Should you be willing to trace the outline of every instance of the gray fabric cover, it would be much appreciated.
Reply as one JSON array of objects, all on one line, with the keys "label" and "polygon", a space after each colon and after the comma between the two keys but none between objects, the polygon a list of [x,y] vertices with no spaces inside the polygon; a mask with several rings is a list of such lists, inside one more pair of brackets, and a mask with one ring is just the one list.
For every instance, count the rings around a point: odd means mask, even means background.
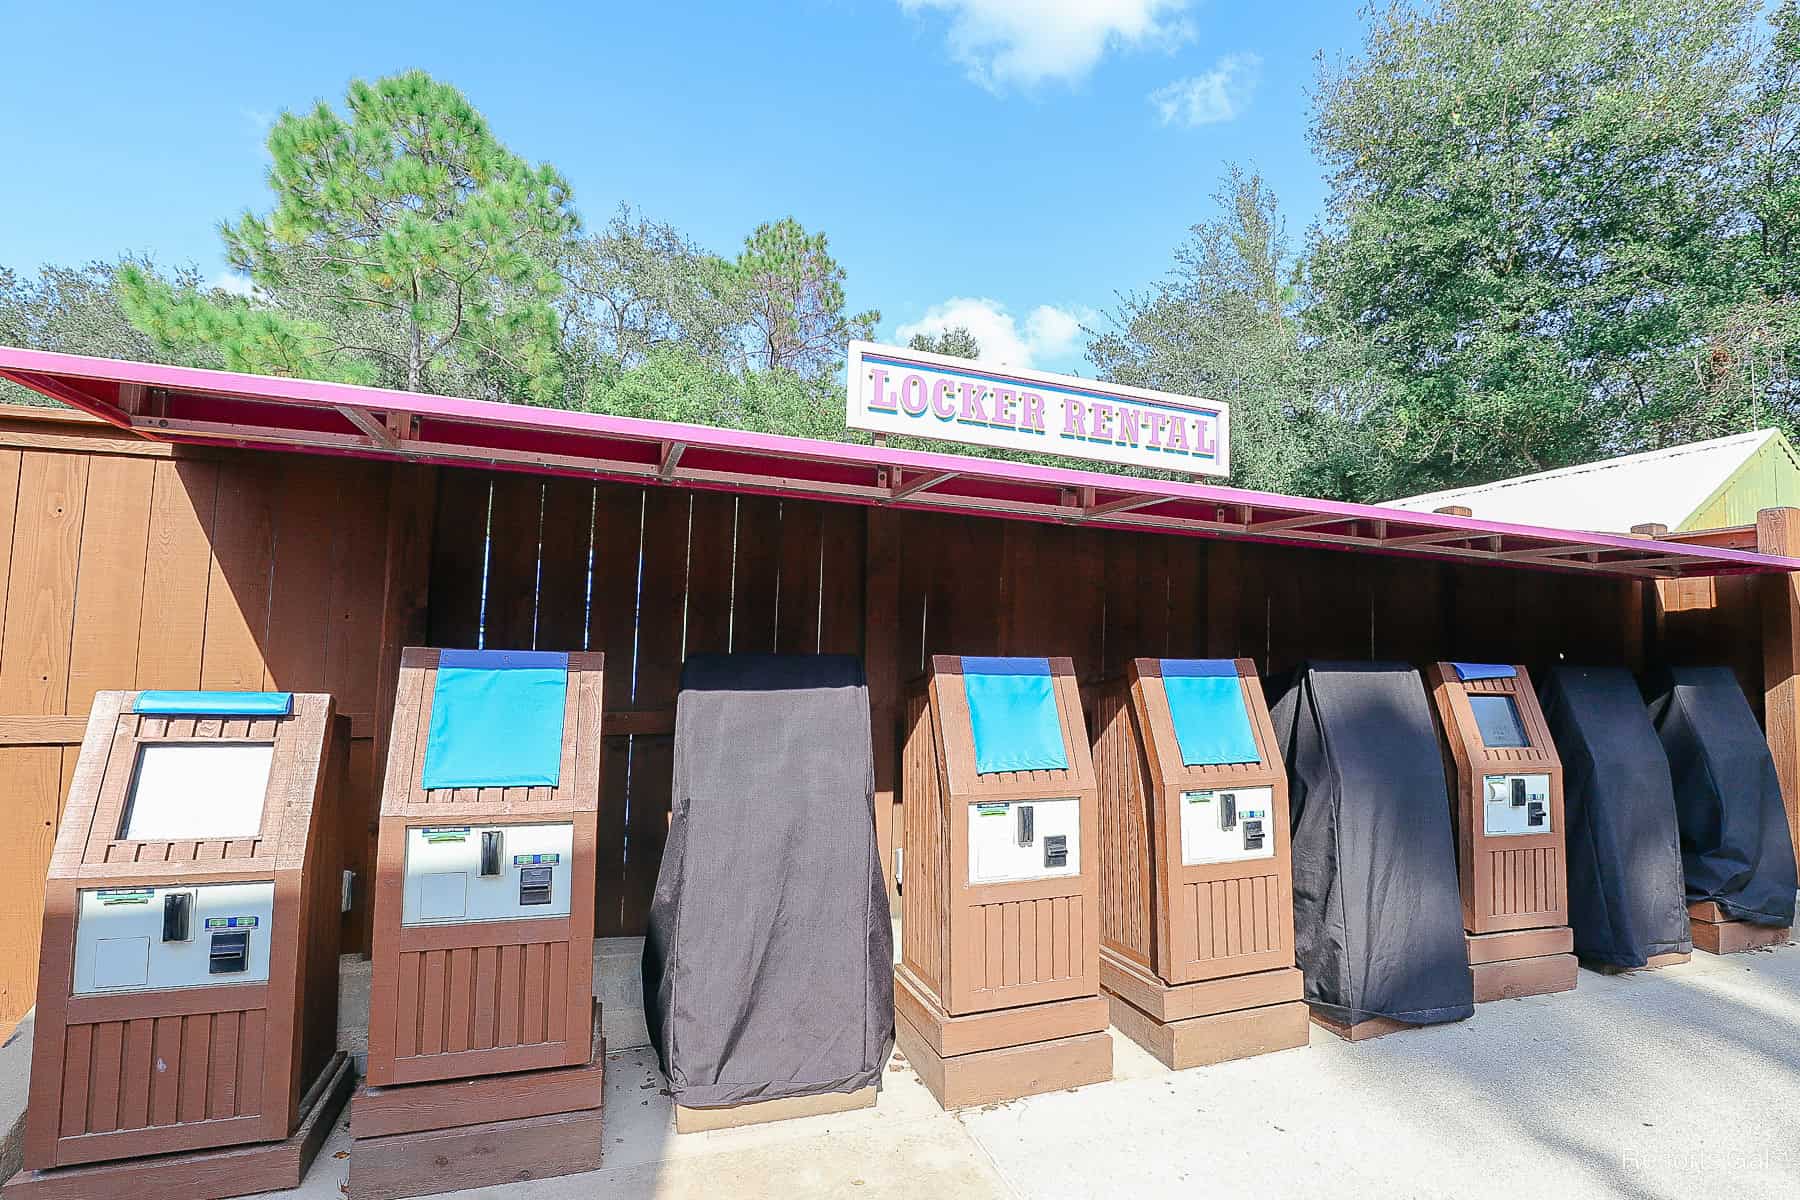
[{"label": "gray fabric cover", "polygon": [[878,1081],[893,1041],[892,930],[873,824],[873,773],[869,702],[862,664],[852,656],[694,655],[684,665],[676,722],[671,823],[650,914],[643,964],[645,1007],[651,1038],[677,1104],[705,1107],[862,1089]]},{"label": "gray fabric cover", "polygon": [[1455,849],[1443,760],[1426,694],[1416,670],[1405,664],[1312,662],[1296,670],[1271,712],[1289,775],[1297,964],[1304,972],[1306,1001],[1333,1021],[1352,1025],[1378,1017],[1416,1026],[1464,1019],[1473,1013],[1473,979],[1467,959]]}]

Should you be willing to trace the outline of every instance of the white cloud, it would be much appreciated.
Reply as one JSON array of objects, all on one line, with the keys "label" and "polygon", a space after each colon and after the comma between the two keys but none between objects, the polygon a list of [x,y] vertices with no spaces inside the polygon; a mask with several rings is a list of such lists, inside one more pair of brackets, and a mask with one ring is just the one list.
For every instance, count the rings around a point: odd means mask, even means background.
[{"label": "white cloud", "polygon": [[948,42],[951,52],[978,84],[995,92],[1011,85],[1029,88],[1047,81],[1076,82],[1085,77],[1110,48],[1172,48],[1192,36],[1192,27],[1183,17],[1190,0],[897,0],[904,11],[914,14],[937,9],[949,14]]},{"label": "white cloud", "polygon": [[1157,111],[1162,125],[1179,124],[1191,127],[1229,121],[1240,115],[1248,106],[1260,76],[1261,58],[1250,52],[1221,57],[1208,72],[1172,82],[1151,93],[1148,98]]},{"label": "white cloud", "polygon": [[1081,345],[1083,321],[1089,314],[1039,304],[1026,315],[1022,325],[1001,302],[987,298],[955,297],[931,307],[918,321],[898,326],[894,333],[902,344],[917,334],[937,335],[948,328],[966,327],[979,344],[981,362],[1027,368],[1046,362],[1054,363],[1069,358]]},{"label": "white cloud", "polygon": [[232,270],[228,269],[220,272],[207,281],[206,288],[220,290],[237,296],[252,298],[256,293],[255,285],[250,279]]}]

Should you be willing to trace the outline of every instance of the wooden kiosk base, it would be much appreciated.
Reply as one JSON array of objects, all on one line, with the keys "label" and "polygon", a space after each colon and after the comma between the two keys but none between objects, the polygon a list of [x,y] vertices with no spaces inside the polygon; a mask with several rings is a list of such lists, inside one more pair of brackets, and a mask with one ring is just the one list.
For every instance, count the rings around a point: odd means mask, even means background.
[{"label": "wooden kiosk base", "polygon": [[337,1052],[302,1101],[303,1118],[297,1130],[284,1141],[179,1153],[44,1170],[21,1170],[0,1191],[5,1200],[98,1200],[129,1196],[134,1200],[213,1200],[298,1187],[323,1145],[354,1084],[356,1071],[346,1054]]},{"label": "wooden kiosk base", "polygon": [[1102,947],[1099,979],[1108,999],[1111,1024],[1171,1069],[1185,1069],[1302,1046],[1308,1042],[1307,1007],[1302,1000],[1303,974],[1293,967],[1180,985],[1170,985],[1141,966]]},{"label": "wooden kiosk base", "polygon": [[1410,1030],[1434,1028],[1433,1024],[1418,1025],[1382,1018],[1370,1018],[1351,1024],[1339,1022],[1315,1010],[1311,1010],[1309,1005],[1309,1016],[1312,1023],[1346,1041],[1359,1042]]},{"label": "wooden kiosk base", "polygon": [[873,1085],[848,1093],[829,1093],[713,1107],[675,1106],[676,1131],[683,1134],[738,1127],[804,1117],[834,1114],[875,1107],[877,1100],[877,1088]]},{"label": "wooden kiosk base", "polygon": [[1576,987],[1580,964],[1574,955],[1572,930],[1567,926],[1466,936],[1468,956],[1474,980],[1474,999],[1478,1003],[1566,991]]},{"label": "wooden kiosk base", "polygon": [[1791,940],[1791,927],[1759,925],[1731,918],[1714,901],[1689,904],[1690,934],[1695,948],[1716,955],[1736,953],[1785,945]]},{"label": "wooden kiosk base", "polygon": [[1099,995],[954,1017],[945,1012],[902,966],[895,969],[896,1045],[936,1099],[947,1110],[1104,1082],[1112,1078],[1112,1042],[1106,1031],[1109,1017],[1106,1000]]},{"label": "wooden kiosk base", "polygon": [[1665,954],[1649,956],[1641,967],[1632,967],[1582,960],[1581,965],[1600,974],[1617,975],[1657,969],[1684,964],[1690,961],[1691,953],[1671,952]]},{"label": "wooden kiosk base", "polygon": [[351,1106],[352,1146],[347,1194],[354,1200],[389,1200],[594,1171],[601,1167],[604,1049],[598,1003],[594,1006],[592,1058],[588,1065],[387,1087],[358,1087]]}]

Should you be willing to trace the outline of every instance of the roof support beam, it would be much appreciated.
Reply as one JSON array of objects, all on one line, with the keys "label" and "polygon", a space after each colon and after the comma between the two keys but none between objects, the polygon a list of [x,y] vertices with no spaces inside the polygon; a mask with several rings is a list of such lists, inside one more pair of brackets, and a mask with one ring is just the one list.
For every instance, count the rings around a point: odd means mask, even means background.
[{"label": "roof support beam", "polygon": [[382,422],[376,420],[372,413],[367,410],[346,405],[336,405],[335,410],[359,429],[373,442],[385,449],[396,449],[397,443],[388,427]]},{"label": "roof support beam", "polygon": [[1089,505],[1083,514],[1085,518],[1091,519],[1148,507],[1163,502],[1168,497],[1138,495],[1121,497],[1102,503]]},{"label": "roof support beam", "polygon": [[896,484],[891,488],[889,498],[893,500],[901,500],[927,490],[939,484],[958,477],[959,471],[944,471],[936,473],[922,473],[910,480],[906,480],[903,471],[897,468],[895,472]]},{"label": "roof support beam", "polygon": [[1333,514],[1313,513],[1290,517],[1254,522],[1248,526],[1248,532],[1253,533],[1274,532],[1293,529],[1303,529],[1314,526],[1343,523],[1351,519]]},{"label": "roof support beam", "polygon": [[685,442],[671,441],[662,444],[657,473],[658,478],[666,481],[674,478],[681,458],[687,447]]},{"label": "roof support beam", "polygon": [[1462,530],[1442,530],[1431,533],[1400,536],[1383,539],[1382,544],[1387,548],[1425,547],[1475,539],[1479,534]]}]

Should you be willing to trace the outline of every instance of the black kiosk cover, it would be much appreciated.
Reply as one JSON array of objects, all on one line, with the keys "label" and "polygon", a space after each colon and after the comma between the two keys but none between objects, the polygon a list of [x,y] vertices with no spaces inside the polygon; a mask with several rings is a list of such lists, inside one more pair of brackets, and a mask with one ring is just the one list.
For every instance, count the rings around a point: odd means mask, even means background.
[{"label": "black kiosk cover", "polygon": [[1763,733],[1731,669],[1721,666],[1664,668],[1648,678],[1649,711],[1667,755],[1673,781],[1680,830],[1687,900],[1692,903],[1713,901],[1731,918],[1766,926],[1791,927],[1795,913],[1796,865],[1776,770]]},{"label": "black kiosk cover", "polygon": [[1422,681],[1410,665],[1385,663],[1309,663],[1293,672],[1272,714],[1289,775],[1297,963],[1305,973],[1305,997],[1316,1013],[1349,1026],[1375,1018],[1416,1025],[1460,1020],[1473,1014],[1473,981],[1468,962],[1444,762]]},{"label": "black kiosk cover", "polygon": [[1539,699],[1564,769],[1568,904],[1576,955],[1584,961],[1626,968],[1642,967],[1655,955],[1691,952],[1675,801],[1667,759],[1632,674],[1621,667],[1554,666],[1539,682]]},{"label": "black kiosk cover", "polygon": [[863,1089],[879,1080],[893,1040],[892,927],[874,831],[871,717],[864,669],[853,655],[691,655],[684,664],[676,716],[671,824],[651,908],[643,962],[645,1009],[650,1035],[676,1104],[709,1107]]}]

